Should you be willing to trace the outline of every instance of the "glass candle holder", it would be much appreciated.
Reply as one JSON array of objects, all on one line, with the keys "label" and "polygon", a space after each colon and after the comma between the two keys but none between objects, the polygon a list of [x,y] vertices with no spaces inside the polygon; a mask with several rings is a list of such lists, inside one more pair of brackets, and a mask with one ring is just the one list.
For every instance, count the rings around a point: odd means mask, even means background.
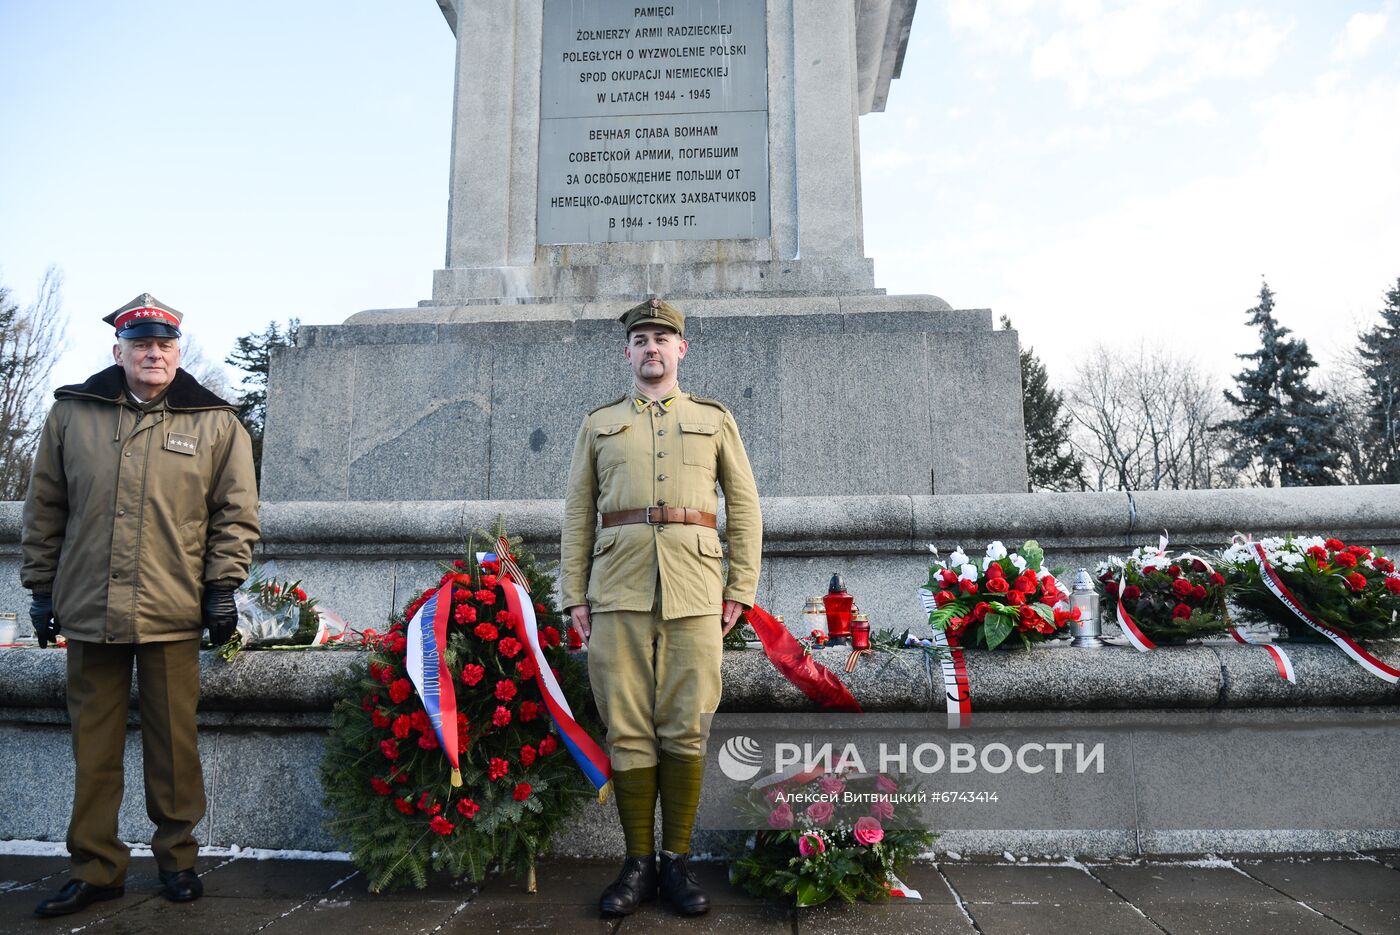
[{"label": "glass candle holder", "polygon": [[860,650],[870,649],[870,626],[868,615],[864,613],[854,613],[852,619],[850,627],[851,645],[853,649]]}]

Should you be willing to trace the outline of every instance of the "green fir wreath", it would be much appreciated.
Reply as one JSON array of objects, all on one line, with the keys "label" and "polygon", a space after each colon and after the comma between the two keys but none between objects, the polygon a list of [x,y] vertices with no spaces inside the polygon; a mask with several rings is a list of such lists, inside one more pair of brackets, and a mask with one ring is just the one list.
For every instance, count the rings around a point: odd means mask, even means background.
[{"label": "green fir wreath", "polygon": [[[439,582],[409,603],[384,635],[366,632],[367,657],[347,673],[320,768],[330,831],[349,847],[354,863],[368,876],[372,892],[427,884],[429,872],[444,871],[453,877],[478,882],[494,871],[523,875],[533,891],[535,858],[595,792],[554,730],[537,685],[527,649],[518,641],[497,580],[498,565],[476,561],[472,542],[463,557],[448,565]],[[449,580],[455,582],[445,658],[455,685],[462,786],[451,786],[451,769],[405,668],[406,623],[430,596]],[[581,727],[598,738],[598,719],[582,662],[565,649],[565,625],[553,601],[554,577],[515,539],[510,553],[528,579],[543,651]],[[500,519],[494,534],[481,537],[492,544],[505,532]]]}]

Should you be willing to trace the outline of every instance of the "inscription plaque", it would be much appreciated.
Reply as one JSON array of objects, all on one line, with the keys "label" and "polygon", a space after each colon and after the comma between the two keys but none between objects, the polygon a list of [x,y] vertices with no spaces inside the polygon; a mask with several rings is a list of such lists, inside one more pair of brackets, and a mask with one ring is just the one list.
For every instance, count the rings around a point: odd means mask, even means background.
[{"label": "inscription plaque", "polygon": [[751,239],[769,236],[766,0],[676,0],[668,4],[642,4],[620,0],[544,0],[537,223],[539,244],[690,239]]}]

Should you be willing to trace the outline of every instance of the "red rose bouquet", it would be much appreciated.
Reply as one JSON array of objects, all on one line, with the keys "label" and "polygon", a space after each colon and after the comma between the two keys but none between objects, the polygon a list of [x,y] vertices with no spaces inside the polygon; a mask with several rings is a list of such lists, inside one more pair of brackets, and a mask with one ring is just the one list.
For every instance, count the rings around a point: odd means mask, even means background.
[{"label": "red rose bouquet", "polygon": [[1335,538],[1290,536],[1247,541],[1240,537],[1220,556],[1232,587],[1232,599],[1246,618],[1273,621],[1286,627],[1291,637],[1312,640],[1323,638],[1286,605],[1275,588],[1293,596],[1300,608],[1339,633],[1358,638],[1382,638],[1400,635],[1400,575],[1394,562],[1377,549],[1347,544]]},{"label": "red rose bouquet", "polygon": [[1223,633],[1228,625],[1224,602],[1228,588],[1225,576],[1203,558],[1188,554],[1170,555],[1164,542],[1157,548],[1139,547],[1126,559],[1112,558],[1096,566],[1102,622],[1115,622],[1118,601],[1121,596],[1124,609],[1141,631],[1155,643],[1178,642],[1193,637]]},{"label": "red rose bouquet", "polygon": [[935,548],[928,581],[921,593],[930,609],[929,625],[946,632],[950,641],[958,640],[967,646],[981,645],[993,650],[1015,634],[1025,646],[1064,634],[1070,621],[1079,618],[1080,610],[1069,605],[1067,591],[1053,575],[1043,571],[1044,552],[1033,539],[1010,551],[999,541],[990,544],[982,558],[971,558],[959,547],[944,561],[939,559]]}]

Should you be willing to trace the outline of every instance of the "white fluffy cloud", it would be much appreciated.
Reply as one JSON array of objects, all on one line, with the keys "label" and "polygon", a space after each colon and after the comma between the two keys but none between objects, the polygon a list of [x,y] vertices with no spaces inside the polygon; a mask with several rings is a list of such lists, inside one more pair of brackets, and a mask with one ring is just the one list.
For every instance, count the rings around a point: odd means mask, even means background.
[{"label": "white fluffy cloud", "polygon": [[1361,59],[1368,53],[1385,32],[1388,24],[1388,14],[1384,11],[1370,13],[1356,13],[1349,18],[1343,31],[1333,48],[1332,57],[1336,61],[1347,63]]},{"label": "white fluffy cloud", "polygon": [[1221,11],[1218,6],[1196,0],[948,0],[947,13],[950,29],[957,38],[975,43],[989,54],[1027,54],[1030,73],[1035,79],[1061,81],[1077,107],[1116,102],[1141,103],[1189,93],[1202,84],[1215,79],[1253,78],[1265,72],[1276,60],[1294,24],[1284,17],[1250,10]]},{"label": "white fluffy cloud", "polygon": [[1354,86],[1321,80],[1302,93],[1278,96],[1261,104],[1260,155],[1236,173],[1199,177],[1169,191],[1148,193],[1062,227],[1053,240],[1006,259],[1005,292],[995,300],[1036,343],[1059,354],[1072,354],[1081,333],[1119,341],[1157,341],[1172,334],[1213,370],[1224,375],[1235,367],[1233,352],[1249,349],[1243,313],[1252,303],[1262,274],[1279,294],[1280,316],[1326,360],[1351,340],[1353,319],[1379,307],[1383,291],[1400,273],[1400,172],[1400,82],[1393,78]]}]

